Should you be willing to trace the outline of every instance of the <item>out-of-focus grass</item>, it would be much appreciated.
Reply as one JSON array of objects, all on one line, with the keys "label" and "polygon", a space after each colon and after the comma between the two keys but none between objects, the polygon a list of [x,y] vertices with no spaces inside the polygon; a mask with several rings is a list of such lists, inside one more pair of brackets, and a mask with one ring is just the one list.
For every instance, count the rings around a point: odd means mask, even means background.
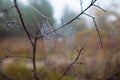
[{"label": "out-of-focus grass", "polygon": [[[71,50],[67,47],[65,45],[65,40],[64,40],[61,42],[60,43],[55,40],[55,48],[52,49],[50,53],[49,51],[48,54],[45,50],[45,45],[43,39],[41,39],[38,41],[37,48],[37,52],[36,56],[37,64],[39,64],[39,66],[37,66],[37,69],[41,80],[56,80],[62,73],[65,69],[65,67],[71,63],[76,57],[78,53],[78,48],[82,47],[82,46],[85,41],[87,42],[86,46],[81,55],[78,61],[78,63],[83,63],[78,65],[76,63],[74,66],[76,71],[79,72],[79,76],[81,76],[83,80],[87,78],[85,77],[89,77],[91,80],[102,79],[106,78],[110,76],[119,69],[120,61],[120,57],[119,59],[120,54],[119,47],[120,42],[120,38],[117,36],[115,41],[113,45],[113,43],[109,36],[107,36],[107,33],[103,32],[102,31],[102,35],[105,35],[102,37],[103,43],[103,49],[100,48],[100,45],[98,36],[92,30],[88,29],[89,30],[85,30],[76,32],[76,41],[74,46],[75,46],[73,50]],[[29,42],[25,37],[8,37],[10,38],[6,38],[0,46],[0,56],[11,55],[11,56],[16,55],[25,57],[26,56],[32,57],[32,47]],[[22,77],[26,79],[24,80],[32,80],[32,68],[28,68],[28,66],[31,66],[32,63],[28,60],[24,59],[19,61],[11,63],[5,67],[4,66],[5,73],[9,73],[8,74],[13,76],[13,75],[17,77]],[[68,74],[67,74],[61,79],[64,80],[78,80],[78,76],[77,75],[74,77]],[[69,73],[74,74],[72,70],[69,70]],[[119,79],[120,78],[118,75],[115,80]],[[26,63],[30,63],[30,65],[28,65],[26,67]],[[29,74],[27,75],[22,75],[24,74]]]},{"label": "out-of-focus grass", "polygon": [[8,65],[4,66],[3,70],[6,75],[7,73],[7,75],[19,78],[21,78],[21,77],[26,80],[32,80],[32,75],[31,77],[32,74],[30,70],[26,67],[24,63],[20,61],[15,61],[17,62],[14,62]]}]

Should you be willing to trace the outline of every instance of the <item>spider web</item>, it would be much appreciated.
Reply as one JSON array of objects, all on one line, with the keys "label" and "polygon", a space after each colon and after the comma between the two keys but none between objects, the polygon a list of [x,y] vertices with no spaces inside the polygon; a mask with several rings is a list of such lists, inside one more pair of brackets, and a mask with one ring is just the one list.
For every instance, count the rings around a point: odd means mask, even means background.
[{"label": "spider web", "polygon": [[75,38],[76,40],[75,34],[76,30],[73,26],[69,25],[65,27],[57,31],[59,32],[56,33],[64,35],[66,38],[66,47],[70,48],[68,49],[71,50],[74,48],[75,44]]},{"label": "spider web", "polygon": [[[53,50],[55,47],[55,45],[54,38],[60,34],[61,35],[63,35],[66,41],[66,42],[64,47],[69,48],[69,51],[73,50],[73,49],[75,45],[75,33],[76,31],[73,27],[67,26],[55,32],[53,32],[49,34],[46,34],[52,31],[53,30],[51,26],[50,26],[48,22],[47,22],[42,25],[41,32],[44,37],[43,36],[44,39],[46,51],[49,53],[49,51]],[[58,38],[57,40],[59,40]]]},{"label": "spider web", "polygon": [[44,23],[43,24],[40,30],[41,30],[41,33],[43,36],[44,41],[45,45],[46,52],[48,52],[52,50],[52,48],[53,50],[55,46],[54,42],[54,38],[56,34],[54,33],[56,32],[53,32],[49,34],[46,33],[50,33],[48,32],[52,31],[52,27],[49,25],[48,21]]},{"label": "spider web", "polygon": [[[71,25],[65,26],[65,27],[58,30],[54,32],[53,30],[53,28],[54,27],[50,26],[48,19],[51,20],[51,19],[42,14],[39,10],[37,10],[34,6],[30,5],[30,7],[34,10],[32,11],[32,10],[28,11],[32,14],[33,19],[36,21],[36,24],[39,24],[38,20],[39,21],[38,19],[37,21],[37,18],[35,16],[34,12],[32,12],[34,11],[47,20],[44,22],[42,23],[44,24],[39,25],[39,27],[41,31],[42,36],[43,36],[45,47],[46,52],[49,53],[50,53],[50,51],[54,50],[55,46],[56,48],[55,44],[55,41],[54,40],[56,37],[57,35],[58,37],[56,38],[60,38],[59,37],[58,35],[60,35],[59,34],[64,36],[65,40],[65,47],[68,48],[70,49],[68,50],[72,50],[74,48],[75,44],[75,35],[76,29],[72,26]],[[53,32],[51,32],[52,30]],[[60,39],[58,39],[56,39],[58,40]],[[52,33],[49,33],[50,32]]]}]

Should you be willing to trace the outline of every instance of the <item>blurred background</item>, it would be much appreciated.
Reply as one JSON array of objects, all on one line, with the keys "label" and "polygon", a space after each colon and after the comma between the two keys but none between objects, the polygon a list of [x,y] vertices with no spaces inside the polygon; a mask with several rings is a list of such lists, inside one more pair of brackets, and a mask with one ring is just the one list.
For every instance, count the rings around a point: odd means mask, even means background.
[{"label": "blurred background", "polygon": [[[119,11],[120,5],[120,1],[116,0],[99,0],[94,4],[100,7],[100,8],[93,6],[86,11],[86,13],[95,18],[98,27],[100,32],[103,44],[103,48],[100,47],[99,38],[97,32],[96,32],[94,23],[91,17],[85,15],[81,15],[80,17],[70,24],[65,27],[58,30],[54,33],[47,35],[43,32],[48,32],[53,29],[57,29],[65,23],[72,19],[76,16],[83,10],[90,4],[91,0],[61,0],[60,1],[56,0],[18,0],[18,4],[22,14],[25,24],[27,28],[31,34],[35,35],[35,27],[37,26],[41,31],[41,35],[45,36],[39,39],[37,46],[37,68],[40,80],[56,80],[64,71],[65,67],[73,61],[76,57],[78,53],[78,49],[82,47],[85,42],[86,44],[85,48],[82,53],[82,54],[77,62],[74,66],[74,68],[71,68],[61,80],[88,80],[88,78],[91,80],[107,80],[108,78],[112,78],[109,80],[119,80],[120,78],[120,22],[120,9]],[[23,78],[23,80],[33,80],[31,74],[32,76],[32,64],[30,60],[26,58],[32,56],[32,47],[30,44],[28,39],[25,34],[24,30],[21,26],[21,22],[20,22],[18,14],[14,6],[13,0],[0,0],[0,80],[10,80],[6,78],[2,73],[15,77],[19,78]],[[82,1],[82,8],[81,5],[81,1]],[[103,11],[106,10],[106,12]]]}]

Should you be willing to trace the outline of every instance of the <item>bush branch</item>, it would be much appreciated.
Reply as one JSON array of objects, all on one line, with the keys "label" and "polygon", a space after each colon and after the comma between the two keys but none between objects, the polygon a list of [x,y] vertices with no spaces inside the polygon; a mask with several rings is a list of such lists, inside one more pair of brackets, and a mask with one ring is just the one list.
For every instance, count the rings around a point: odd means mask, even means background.
[{"label": "bush branch", "polygon": [[16,8],[21,22],[26,34],[29,39],[29,41],[30,41],[32,45],[34,45],[32,40],[29,34],[29,32],[26,27],[24,21],[22,17],[22,15],[17,4],[17,0],[14,0],[15,8]]},{"label": "bush branch", "polygon": [[67,66],[67,67],[63,73],[57,80],[61,80],[62,78],[70,68],[71,67],[77,62],[79,58],[82,51],[84,50],[85,44],[83,46],[79,51],[77,56],[73,62]]}]

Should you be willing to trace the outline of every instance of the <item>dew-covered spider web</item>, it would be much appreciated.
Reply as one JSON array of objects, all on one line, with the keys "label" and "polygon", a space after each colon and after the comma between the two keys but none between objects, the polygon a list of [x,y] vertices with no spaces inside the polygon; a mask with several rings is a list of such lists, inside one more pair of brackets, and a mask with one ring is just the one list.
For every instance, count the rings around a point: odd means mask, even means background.
[{"label": "dew-covered spider web", "polygon": [[73,26],[69,25],[57,31],[58,34],[63,34],[61,35],[65,36],[66,40],[66,47],[68,47],[71,51],[75,46],[75,38],[76,40],[75,34],[76,30]]},{"label": "dew-covered spider web", "polygon": [[[41,36],[42,34],[44,42],[45,46],[45,49],[46,53],[49,53],[54,50],[58,47],[57,44],[61,44],[61,46],[64,42],[64,45],[59,48],[63,48],[60,50],[64,50],[69,49],[69,51],[73,50],[73,49],[75,46],[75,39],[76,39],[75,35],[76,29],[75,30],[74,26],[68,25],[64,27],[59,29],[60,30],[54,30],[59,27],[57,26],[54,27],[49,24],[49,20],[51,20],[51,19],[44,15],[38,10],[33,6],[31,4],[30,6],[33,10],[28,11],[33,15],[31,15],[35,21],[37,25],[38,24],[41,24],[37,26],[40,28]],[[40,20],[36,20],[39,18],[36,18],[34,12],[35,14],[35,12],[39,14],[39,15],[45,19],[42,24],[38,22]]]},{"label": "dew-covered spider web", "polygon": [[[58,30],[54,32],[54,30],[52,33],[48,34],[46,34],[50,32],[54,29],[48,24],[50,23],[47,22],[43,24],[41,30],[43,37],[44,35],[44,40],[46,51],[47,52],[49,53],[49,51],[54,50],[57,46],[54,45],[59,44],[65,43],[63,47],[59,47],[64,49],[60,49],[62,50],[69,49],[69,51],[73,50],[73,49],[75,46],[75,35],[76,29],[75,31],[74,27],[70,26],[67,26]],[[57,43],[54,41],[57,40]],[[62,36],[59,36],[60,35]]]},{"label": "dew-covered spider web", "polygon": [[43,24],[41,28],[41,33],[43,36],[44,41],[45,45],[46,52],[48,52],[54,48],[55,46],[54,42],[54,38],[56,34],[57,33],[53,32],[49,34],[46,33],[50,33],[48,32],[52,31],[52,27],[49,25],[48,21],[44,23]]}]

